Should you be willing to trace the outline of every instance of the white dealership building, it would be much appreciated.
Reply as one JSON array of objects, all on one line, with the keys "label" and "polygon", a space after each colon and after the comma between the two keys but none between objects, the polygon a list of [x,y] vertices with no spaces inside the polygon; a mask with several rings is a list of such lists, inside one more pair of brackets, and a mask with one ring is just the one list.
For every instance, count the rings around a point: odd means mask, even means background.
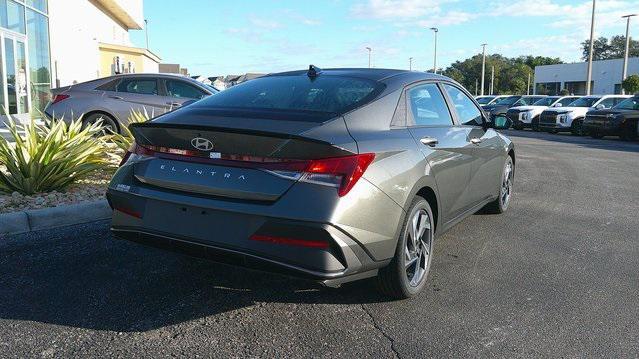
[{"label": "white dealership building", "polygon": [[[535,94],[548,94],[552,95],[557,94],[563,89],[567,89],[570,93],[578,95],[584,95],[586,91],[587,71],[587,62],[575,63],[540,66],[535,67],[534,86]],[[617,94],[621,93],[621,85],[623,63],[623,59],[594,61],[592,69],[592,94]],[[639,74],[639,57],[629,58],[628,67],[628,75],[635,74]]]}]

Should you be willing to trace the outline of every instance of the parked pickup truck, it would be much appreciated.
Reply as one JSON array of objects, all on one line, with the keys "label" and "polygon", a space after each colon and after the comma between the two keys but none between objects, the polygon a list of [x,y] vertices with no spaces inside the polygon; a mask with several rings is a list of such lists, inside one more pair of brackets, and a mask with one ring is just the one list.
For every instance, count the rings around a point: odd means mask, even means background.
[{"label": "parked pickup truck", "polygon": [[539,126],[542,131],[554,133],[561,132],[570,132],[574,135],[583,135],[583,121],[589,110],[602,110],[611,108],[630,96],[618,95],[592,95],[586,96],[576,100],[567,107],[549,108],[542,112],[539,118]]},{"label": "parked pickup truck", "polygon": [[599,110],[594,110],[587,113],[583,124],[584,130],[590,134],[594,138],[600,138],[606,135],[618,136],[626,140],[631,140],[639,138],[639,95],[635,95],[634,97],[626,99],[611,109]]},{"label": "parked pickup truck", "polygon": [[539,100],[547,96],[535,95],[513,95],[504,97],[494,102],[490,105],[483,106],[484,111],[493,122],[496,117],[505,117],[508,109],[512,107],[519,106],[523,106],[530,105]]},{"label": "parked pickup truck", "polygon": [[525,128],[531,128],[537,132],[539,129],[539,116],[542,112],[550,107],[560,107],[567,106],[571,103],[579,98],[579,96],[550,96],[538,100],[531,105],[525,106],[516,106],[508,109],[506,115],[511,121],[515,129],[521,130]]}]

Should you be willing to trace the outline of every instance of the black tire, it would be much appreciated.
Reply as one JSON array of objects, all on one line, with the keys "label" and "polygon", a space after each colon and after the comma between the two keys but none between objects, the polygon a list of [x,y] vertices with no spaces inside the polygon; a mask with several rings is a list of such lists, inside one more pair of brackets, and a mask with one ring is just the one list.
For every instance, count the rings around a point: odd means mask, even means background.
[{"label": "black tire", "polygon": [[[434,218],[429,203],[424,198],[417,196],[413,201],[404,221],[397,244],[396,249],[395,256],[390,263],[379,271],[377,279],[378,288],[383,294],[396,299],[404,299],[414,297],[420,293],[425,286],[433,257],[433,248],[435,228]],[[411,250],[407,249],[411,244],[406,242],[410,239],[410,234],[413,221],[416,215],[427,214],[428,222],[430,228],[425,231],[423,236],[427,237],[428,244],[422,243],[425,249],[428,253],[427,258],[418,257],[417,265],[424,265],[425,267],[420,273],[421,275],[418,281],[411,283],[409,267],[407,264],[408,259],[406,253]],[[416,272],[413,272],[413,280],[417,276]]]},{"label": "black tire", "polygon": [[584,135],[583,124],[583,120],[581,119],[576,119],[572,122],[571,127],[571,134],[575,136],[582,136]]},{"label": "black tire", "polygon": [[539,117],[536,117],[531,120],[531,126],[532,130],[536,132],[540,132],[541,130],[539,126]]},{"label": "black tire", "polygon": [[515,130],[523,130],[524,128],[525,127],[521,124],[514,124],[513,127]]},{"label": "black tire", "polygon": [[[504,164],[504,167],[502,171],[500,186],[500,190],[498,198],[486,205],[483,209],[483,213],[494,214],[502,214],[507,210],[512,199],[512,193],[513,189],[515,168],[514,163],[511,156],[508,156]],[[504,184],[505,184],[507,168],[510,165],[510,171],[508,171],[509,180],[507,197],[504,196]]]},{"label": "black tire", "polygon": [[638,125],[639,127],[639,122],[634,122],[636,123],[628,123],[621,131],[620,138],[625,141],[632,141],[636,140],[639,136],[639,132]]},{"label": "black tire", "polygon": [[87,116],[83,120],[83,125],[85,126],[96,123],[97,121],[102,120],[103,132],[104,135],[111,133],[119,133],[119,127],[117,121],[111,116],[107,114],[103,113],[92,113]]}]

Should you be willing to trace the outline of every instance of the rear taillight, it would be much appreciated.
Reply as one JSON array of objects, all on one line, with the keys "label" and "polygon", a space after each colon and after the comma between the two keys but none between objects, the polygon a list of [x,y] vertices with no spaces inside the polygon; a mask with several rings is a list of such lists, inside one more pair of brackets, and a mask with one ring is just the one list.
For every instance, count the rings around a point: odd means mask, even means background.
[{"label": "rear taillight", "polygon": [[55,104],[59,102],[69,98],[71,96],[64,94],[55,94],[52,99],[51,104]]},{"label": "rear taillight", "polygon": [[330,185],[337,187],[339,196],[343,196],[348,193],[362,176],[375,157],[374,153],[366,153],[357,155],[342,157],[325,159],[313,160],[301,178],[300,181]]},{"label": "rear taillight", "polygon": [[255,234],[250,236],[250,240],[269,243],[276,244],[281,244],[285,245],[305,247],[312,248],[327,249],[330,247],[329,242],[324,240],[315,240],[301,239],[285,237],[278,236],[260,235]]},{"label": "rear taillight", "polygon": [[142,146],[138,144],[133,146],[125,156],[121,164],[122,165],[134,157],[140,156],[145,157],[157,156],[171,159],[195,162],[199,162],[232,167],[251,168],[262,170],[286,179],[329,186],[337,188],[339,197],[345,196],[354,186],[364,173],[375,157],[374,153],[369,153],[340,157],[311,160],[301,160],[229,154],[179,149],[148,145]]}]

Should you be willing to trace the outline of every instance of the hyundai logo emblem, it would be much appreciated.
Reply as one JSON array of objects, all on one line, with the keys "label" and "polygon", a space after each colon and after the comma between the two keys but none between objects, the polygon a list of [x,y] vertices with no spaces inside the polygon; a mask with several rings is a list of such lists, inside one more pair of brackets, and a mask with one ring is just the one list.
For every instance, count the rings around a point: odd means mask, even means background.
[{"label": "hyundai logo emblem", "polygon": [[205,138],[198,137],[191,139],[191,143],[193,147],[199,150],[204,151],[209,151],[213,150],[213,143],[209,140]]}]

